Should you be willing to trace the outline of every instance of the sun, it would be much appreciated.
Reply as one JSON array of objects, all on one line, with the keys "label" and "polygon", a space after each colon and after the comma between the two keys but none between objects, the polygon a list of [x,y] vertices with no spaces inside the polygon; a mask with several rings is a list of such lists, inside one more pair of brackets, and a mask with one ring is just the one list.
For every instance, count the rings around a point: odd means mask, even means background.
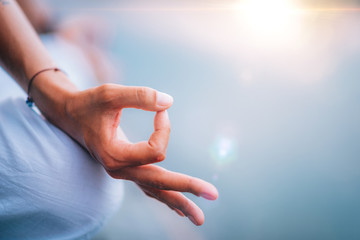
[{"label": "sun", "polygon": [[253,34],[257,37],[268,41],[273,40],[279,41],[284,40],[293,35],[299,26],[299,9],[295,2],[290,0],[245,0],[234,5],[234,10],[238,12],[238,17],[242,24],[247,30],[249,33]]}]

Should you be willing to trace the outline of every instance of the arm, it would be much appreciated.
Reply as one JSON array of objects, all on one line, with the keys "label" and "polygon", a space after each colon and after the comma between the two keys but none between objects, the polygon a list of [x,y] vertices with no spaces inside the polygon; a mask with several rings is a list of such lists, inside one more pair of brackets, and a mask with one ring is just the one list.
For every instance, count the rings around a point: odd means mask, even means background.
[{"label": "arm", "polygon": [[[83,146],[108,169],[112,170],[128,166],[138,165],[160,161],[164,159],[168,135],[169,123],[161,120],[163,124],[158,126],[149,142],[136,144],[131,144],[120,141],[116,130],[120,122],[121,109],[125,107],[133,107],[151,111],[164,111],[172,105],[172,97],[149,88],[139,87],[127,87],[116,85],[106,85],[80,92],[62,72],[46,71],[37,76],[31,87],[31,95],[43,115],[51,122],[63,130]],[[38,37],[15,2],[11,0],[3,0],[0,5],[0,23],[4,26],[0,27],[0,63],[13,77],[23,89],[27,91],[29,80],[34,74],[43,69],[56,66]],[[124,147],[124,154],[118,148],[117,143]],[[113,160],[113,155],[117,155],[120,151],[122,156]],[[140,155],[142,151],[146,155]]]},{"label": "arm", "polygon": [[[37,72],[43,69],[56,66],[54,62],[51,58],[35,32],[15,1],[11,0],[0,0],[0,64],[17,82],[27,92],[29,79]],[[78,89],[60,72],[44,72],[37,77],[32,87],[32,94],[39,108],[46,117],[52,122],[59,126],[64,125],[65,127],[68,123],[62,123],[65,118],[64,103],[63,99],[66,99]]]},{"label": "arm", "polygon": [[[197,225],[201,225],[204,220],[203,214],[199,208],[179,192],[189,192],[210,199],[217,199],[217,191],[215,187],[208,183],[199,179],[177,173],[171,172],[157,166],[149,164],[164,160],[170,131],[170,122],[166,111],[172,104],[172,98],[168,95],[147,87],[128,87],[111,84],[104,85],[83,91],[79,91],[62,72],[49,71],[40,74],[34,81],[31,88],[31,95],[43,115],[51,122],[60,128],[85,148],[102,164],[109,175],[115,178],[130,180],[138,184],[145,193],[163,202],[176,211],[187,216]],[[0,0],[0,65],[8,71],[24,90],[27,91],[28,81],[34,74],[43,69],[56,66],[14,0]],[[154,121],[154,132],[148,141],[133,144],[128,141],[119,126],[122,109],[129,107],[157,112]]]}]

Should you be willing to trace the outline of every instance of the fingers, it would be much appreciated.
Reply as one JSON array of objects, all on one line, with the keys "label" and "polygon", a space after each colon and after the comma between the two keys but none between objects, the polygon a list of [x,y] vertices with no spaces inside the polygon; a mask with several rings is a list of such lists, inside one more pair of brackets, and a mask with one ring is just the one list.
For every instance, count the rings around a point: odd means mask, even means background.
[{"label": "fingers", "polygon": [[117,134],[121,134],[114,139],[110,142],[110,146],[112,154],[112,159],[107,166],[104,166],[109,170],[116,170],[124,167],[133,166],[137,166],[161,161],[165,159],[170,132],[170,122],[167,111],[162,111],[156,113],[154,120],[154,131],[150,138],[148,142],[141,142],[133,144],[123,140],[125,138],[121,137],[123,133],[118,131]]},{"label": "fingers", "polygon": [[193,202],[187,198],[182,194],[178,192],[161,190],[142,185],[139,185],[146,194],[153,197],[169,206],[170,208],[175,210],[181,217],[181,214],[186,216],[196,225],[202,225],[204,222],[204,215],[201,209]]},{"label": "fingers", "polygon": [[154,131],[150,137],[148,143],[148,145],[152,147],[152,149],[154,149],[162,153],[163,153],[163,160],[165,159],[166,151],[169,139],[171,128],[170,120],[169,119],[168,113],[165,109],[165,111],[157,112],[154,119]]},{"label": "fingers", "polygon": [[98,106],[111,117],[115,111],[115,123],[109,121],[113,129],[117,128],[120,120],[120,112],[122,108],[131,107],[151,111],[156,111],[154,122],[154,131],[148,141],[141,142],[133,144],[127,141],[123,133],[116,131],[111,132],[106,139],[106,151],[103,152],[103,164],[106,169],[112,171],[126,167],[135,166],[158,162],[164,160],[166,156],[166,151],[168,143],[170,131],[170,122],[168,114],[165,110],[171,106],[173,102],[172,97],[164,93],[159,92],[153,89],[145,87],[130,87],[113,84],[105,84],[94,89],[97,93],[96,101]]},{"label": "fingers", "polygon": [[[156,199],[155,195],[150,191],[147,191],[144,186],[143,188],[141,185],[138,185],[148,197]],[[167,205],[170,209],[176,212],[179,216],[183,217],[185,216],[180,210],[173,207],[169,205]]]},{"label": "fingers", "polygon": [[169,95],[155,90],[151,88],[145,87],[123,86],[116,85],[112,84],[107,84],[102,86],[106,90],[102,90],[105,96],[106,102],[110,102],[118,108],[136,108],[149,111],[162,111],[167,109],[171,106],[173,102],[173,98]]},{"label": "fingers", "polygon": [[197,178],[192,177],[187,175],[169,171],[165,169],[158,166],[152,165],[146,165],[142,166],[125,168],[120,171],[116,171],[108,173],[115,178],[130,180],[143,186],[155,188],[162,190],[169,190],[183,192],[189,192],[197,196],[200,196],[209,200],[215,200],[218,196],[218,192],[216,188],[211,184],[207,182]]}]

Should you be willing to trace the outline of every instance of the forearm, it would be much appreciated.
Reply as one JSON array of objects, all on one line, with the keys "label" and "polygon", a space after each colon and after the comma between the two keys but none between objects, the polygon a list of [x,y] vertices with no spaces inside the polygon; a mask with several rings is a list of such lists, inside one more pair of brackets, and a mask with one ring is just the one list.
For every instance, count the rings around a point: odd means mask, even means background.
[{"label": "forearm", "polygon": [[31,96],[39,109],[46,118],[51,122],[63,130],[72,137],[82,144],[81,135],[79,135],[78,127],[74,121],[69,117],[67,110],[67,105],[72,96],[79,90],[75,87],[64,73],[60,71],[47,71],[38,75],[34,81],[31,87]]},{"label": "forearm", "polygon": [[[56,66],[36,33],[15,1],[11,0],[0,0],[0,64],[18,83],[27,93],[28,89],[29,79],[40,70]],[[72,124],[67,120],[65,109],[65,99],[74,92],[76,91],[76,88],[63,73],[59,72],[50,71],[39,74],[33,82],[31,88],[31,96],[43,114],[52,122],[73,136]]]},{"label": "forearm", "polygon": [[34,74],[41,69],[54,66],[54,63],[32,27],[15,1],[11,0],[2,0],[0,3],[0,21],[1,25],[0,30],[0,64],[19,84],[26,92],[28,80]]}]

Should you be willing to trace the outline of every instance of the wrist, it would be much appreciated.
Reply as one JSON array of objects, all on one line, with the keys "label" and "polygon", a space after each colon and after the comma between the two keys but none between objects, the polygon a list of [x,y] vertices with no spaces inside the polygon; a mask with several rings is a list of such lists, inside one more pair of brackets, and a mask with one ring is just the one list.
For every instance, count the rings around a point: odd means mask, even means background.
[{"label": "wrist", "polygon": [[31,96],[34,101],[41,112],[47,120],[57,126],[63,130],[72,137],[75,137],[76,131],[74,131],[76,128],[71,120],[68,116],[66,109],[69,101],[78,91],[76,87],[68,78],[63,72],[59,71],[47,71],[38,75],[34,80],[31,87]]}]

